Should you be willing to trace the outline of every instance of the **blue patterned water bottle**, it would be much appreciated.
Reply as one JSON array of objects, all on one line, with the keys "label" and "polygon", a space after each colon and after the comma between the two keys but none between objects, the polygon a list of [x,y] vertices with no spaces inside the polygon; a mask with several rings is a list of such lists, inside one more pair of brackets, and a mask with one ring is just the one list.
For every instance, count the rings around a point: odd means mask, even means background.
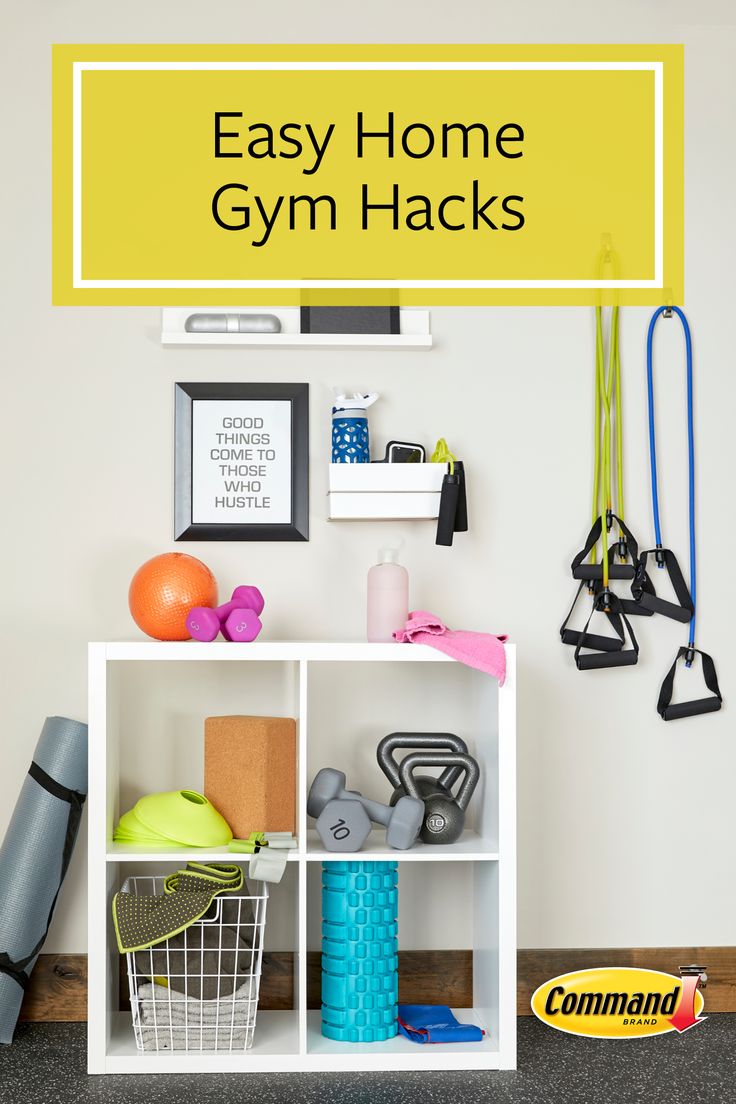
[{"label": "blue patterned water bottle", "polygon": [[336,395],[332,412],[332,463],[370,463],[370,447],[367,408],[379,398],[378,393],[358,394],[350,396],[342,394]]}]

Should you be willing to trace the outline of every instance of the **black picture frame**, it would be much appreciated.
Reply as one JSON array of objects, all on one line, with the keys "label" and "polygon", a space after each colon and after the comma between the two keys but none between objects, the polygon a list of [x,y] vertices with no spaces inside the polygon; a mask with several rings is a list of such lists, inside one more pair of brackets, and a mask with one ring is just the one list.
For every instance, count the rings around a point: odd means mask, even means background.
[{"label": "black picture frame", "polygon": [[[175,402],[174,515],[174,540],[180,541],[309,541],[309,385],[305,383],[252,383],[248,382],[204,383],[176,382],[174,386]],[[290,404],[290,442],[291,522],[197,522],[193,520],[194,474],[197,459],[194,455],[194,404],[202,402],[225,403],[229,401],[282,402]]]}]

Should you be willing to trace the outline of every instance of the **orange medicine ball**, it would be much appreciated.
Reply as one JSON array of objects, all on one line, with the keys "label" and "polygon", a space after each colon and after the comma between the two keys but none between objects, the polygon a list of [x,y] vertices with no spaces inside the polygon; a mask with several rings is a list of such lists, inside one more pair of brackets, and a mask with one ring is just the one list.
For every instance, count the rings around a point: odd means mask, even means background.
[{"label": "orange medicine ball", "polygon": [[130,612],[137,625],[145,634],[160,640],[177,641],[190,639],[185,623],[188,612],[194,606],[213,607],[217,605],[218,592],[216,579],[208,567],[199,559],[183,553],[165,553],[148,560],[137,570],[131,582],[128,596]]}]

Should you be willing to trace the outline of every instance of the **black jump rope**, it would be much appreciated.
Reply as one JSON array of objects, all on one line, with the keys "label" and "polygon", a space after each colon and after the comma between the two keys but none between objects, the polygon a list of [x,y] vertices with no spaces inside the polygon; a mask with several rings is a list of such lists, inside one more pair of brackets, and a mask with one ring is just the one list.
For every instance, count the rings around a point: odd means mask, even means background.
[{"label": "black jump rope", "polygon": [[[623,521],[623,480],[618,337],[618,307],[612,308],[608,369],[604,365],[602,308],[596,310],[596,384],[595,437],[596,450],[593,497],[593,524],[583,549],[575,556],[571,566],[573,577],[581,584],[560,632],[562,642],[575,648],[576,665],[580,670],[636,664],[640,650],[629,620],[630,615],[651,616],[656,613],[689,625],[688,643],[680,647],[660,689],[656,710],[665,721],[718,711],[723,703],[713,658],[695,647],[696,554],[692,338],[687,320],[680,308],[663,306],[656,309],[649,323],[647,338],[647,377],[652,503],[656,548],[639,553],[637,542]],[[657,320],[675,314],[680,320],[685,338],[686,360],[689,487],[690,579],[688,587],[673,551],[663,546],[659,511],[653,371],[653,341]],[[696,656],[700,656],[703,678],[710,695],[676,703],[671,702],[678,660],[684,659],[686,669],[692,669]],[[658,569],[667,570],[677,602],[671,602],[658,597],[646,564],[651,555]],[[568,629],[568,621],[586,583],[593,600],[590,614],[583,630]],[[612,423],[616,432],[615,466],[617,470],[618,514],[612,512]],[[613,633],[599,634],[588,631],[595,612],[604,614]],[[611,579],[631,581],[631,599],[622,598],[609,589]],[[607,537],[616,522],[619,537],[606,549]],[[597,543],[602,542],[601,563],[596,562]]]},{"label": "black jump rope", "polygon": [[437,530],[435,544],[445,546],[452,546],[454,533],[468,531],[468,522],[465,477],[463,461],[451,460],[449,464],[449,471],[444,475],[441,491]]}]

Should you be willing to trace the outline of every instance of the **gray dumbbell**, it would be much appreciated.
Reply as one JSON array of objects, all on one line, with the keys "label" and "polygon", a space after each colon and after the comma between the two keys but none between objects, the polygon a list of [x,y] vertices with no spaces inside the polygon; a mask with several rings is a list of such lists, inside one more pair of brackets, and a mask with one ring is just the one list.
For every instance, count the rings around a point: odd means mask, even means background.
[{"label": "gray dumbbell", "polygon": [[354,852],[361,849],[371,831],[371,821],[361,802],[357,798],[349,799],[337,798],[327,802],[316,822],[316,830],[325,848],[330,851],[343,852]]},{"label": "gray dumbbell", "polygon": [[[418,836],[424,816],[424,803],[416,797],[403,797],[392,807],[368,799],[357,793],[346,789],[346,777],[344,773],[332,768],[322,768],[315,777],[308,796],[307,811],[310,816],[317,818],[319,832],[319,819],[328,804],[339,798],[352,805],[359,804],[370,819],[386,827],[386,840],[389,846],[399,849],[406,849],[412,846]],[[327,838],[319,835],[327,849],[332,849],[332,838],[328,833]],[[348,812],[357,815],[355,810],[342,809]]]}]

